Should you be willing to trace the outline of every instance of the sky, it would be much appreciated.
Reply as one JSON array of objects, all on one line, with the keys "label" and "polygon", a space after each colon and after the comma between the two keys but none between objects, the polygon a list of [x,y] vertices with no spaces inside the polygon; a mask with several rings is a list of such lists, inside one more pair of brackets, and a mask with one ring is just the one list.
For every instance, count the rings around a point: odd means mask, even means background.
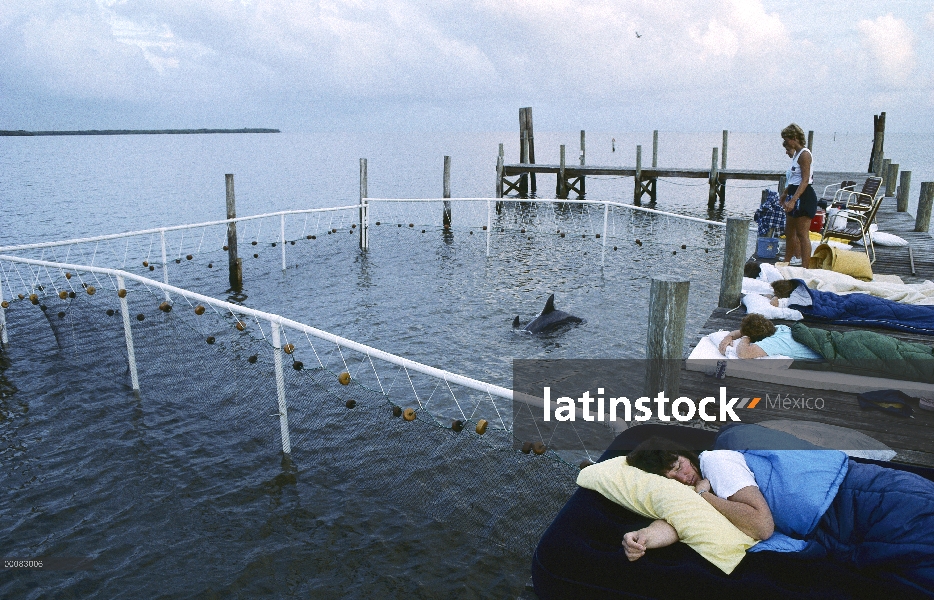
[{"label": "sky", "polygon": [[934,123],[934,1],[717,0],[147,0],[1,0],[0,5],[0,129],[273,127],[288,131],[500,131],[517,129],[519,107],[532,106],[536,130],[773,131],[794,120],[815,131],[872,131],[872,114],[887,111],[887,132],[933,132]]}]

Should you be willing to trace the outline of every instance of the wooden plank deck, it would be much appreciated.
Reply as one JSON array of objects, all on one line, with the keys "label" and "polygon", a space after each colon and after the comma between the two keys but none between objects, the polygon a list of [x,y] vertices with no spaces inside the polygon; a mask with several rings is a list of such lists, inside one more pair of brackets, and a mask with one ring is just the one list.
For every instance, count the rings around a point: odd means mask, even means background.
[{"label": "wooden plank deck", "polygon": [[[865,410],[860,408],[855,394],[823,390],[819,391],[729,377],[729,368],[724,382],[731,396],[754,397],[777,393],[778,389],[792,397],[823,397],[825,410],[787,409],[761,401],[754,410],[742,411],[744,421],[753,423],[771,419],[783,419],[813,421],[846,427],[860,431],[884,443],[898,452],[895,461],[934,467],[934,412],[915,409],[913,418],[904,418],[874,410]],[[895,198],[885,198],[876,217],[880,230],[898,235],[908,240],[913,251],[915,271],[913,276],[907,247],[877,247],[877,260],[873,267],[875,274],[899,274],[907,284],[934,278],[934,240],[929,233],[914,232],[914,218],[906,213],[897,213]],[[716,309],[691,343],[692,349],[702,337],[714,331],[738,329],[746,310],[742,307],[736,310]],[[697,397],[700,391],[710,389],[712,379],[702,373],[681,369],[681,390],[684,395]],[[934,337],[879,329],[869,329],[907,341],[934,346]],[[862,182],[867,174],[825,173],[825,181],[850,179]],[[853,329],[845,326],[820,324],[819,328],[840,331]],[[815,186],[819,193],[823,188],[815,178]]]},{"label": "wooden plank deck", "polygon": [[[636,175],[636,167],[579,165],[573,165],[567,164],[564,169],[567,177],[606,175],[631,177]],[[708,179],[710,175],[710,168],[664,168],[642,167],[641,172],[643,180],[660,177],[683,178],[697,178]],[[771,170],[756,170],[725,169],[717,171],[720,181],[731,179],[747,180],[778,181],[781,176],[785,175],[785,171]],[[530,173],[543,174],[541,173],[556,174],[560,172],[560,165],[546,164],[517,163],[503,165],[505,176],[514,176]]]}]

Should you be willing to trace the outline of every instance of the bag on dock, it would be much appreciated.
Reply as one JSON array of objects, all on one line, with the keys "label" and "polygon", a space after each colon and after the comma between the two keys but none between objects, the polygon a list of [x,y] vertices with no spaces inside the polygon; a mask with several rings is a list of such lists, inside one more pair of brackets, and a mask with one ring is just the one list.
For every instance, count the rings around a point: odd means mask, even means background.
[{"label": "bag on dock", "polygon": [[779,196],[777,192],[773,190],[767,190],[766,197],[754,214],[754,219],[757,223],[758,235],[761,237],[771,237],[770,231],[774,231],[778,235],[783,235],[786,224],[786,213],[779,201]]},{"label": "bag on dock", "polygon": [[845,274],[864,281],[870,281],[874,279],[869,258],[865,253],[840,249],[822,243],[815,249],[810,261],[810,268],[828,270]]}]

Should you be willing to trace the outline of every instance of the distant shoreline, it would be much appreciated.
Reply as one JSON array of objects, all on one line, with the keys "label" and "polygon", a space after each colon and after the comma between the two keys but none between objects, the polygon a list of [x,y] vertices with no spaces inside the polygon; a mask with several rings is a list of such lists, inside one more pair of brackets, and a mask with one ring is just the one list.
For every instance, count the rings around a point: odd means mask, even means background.
[{"label": "distant shoreline", "polygon": [[35,131],[13,130],[0,130],[0,136],[54,136],[77,135],[135,135],[146,134],[150,135],[161,134],[194,134],[259,133],[280,133],[279,129],[257,128],[243,128],[239,129],[172,129],[150,130],[91,130],[69,131]]}]

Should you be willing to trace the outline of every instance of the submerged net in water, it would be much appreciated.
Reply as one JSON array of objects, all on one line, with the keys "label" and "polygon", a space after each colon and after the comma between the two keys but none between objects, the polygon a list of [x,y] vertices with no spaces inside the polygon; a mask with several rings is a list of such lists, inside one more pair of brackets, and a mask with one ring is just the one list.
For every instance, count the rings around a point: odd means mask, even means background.
[{"label": "submerged net in water", "polygon": [[[276,333],[271,321],[142,281],[126,279],[122,285],[111,273],[0,259],[5,298],[17,294],[6,314],[12,347],[21,359],[28,348],[54,361],[61,373],[80,374],[83,393],[108,397],[105,407],[73,398],[56,408],[58,419],[38,430],[19,418],[6,419],[4,436],[41,439],[51,427],[91,464],[77,492],[90,498],[114,495],[97,477],[112,468],[98,463],[101,450],[128,443],[139,451],[116,464],[153,463],[117,505],[141,514],[113,525],[101,515],[91,520],[120,538],[154,536],[153,546],[141,552],[153,565],[180,563],[164,556],[174,547],[187,557],[213,547],[213,576],[182,575],[167,593],[263,590],[242,580],[248,574],[280,591],[287,553],[292,591],[359,589],[359,593],[411,596],[413,580],[419,596],[515,594],[527,580],[529,560],[538,538],[573,491],[579,455],[517,451],[510,403],[499,396],[384,360],[368,349],[286,326]],[[379,317],[391,333],[403,323],[368,300],[369,289],[385,295],[387,273],[396,272],[394,283],[405,287],[416,322],[430,301],[419,293],[435,277],[466,295],[479,288],[513,290],[516,279],[559,282],[586,295],[599,275],[602,298],[614,298],[647,282],[642,262],[689,272],[705,270],[723,233],[715,226],[608,210],[607,235],[603,235],[603,207],[504,206],[488,232],[468,221],[445,230],[439,225],[442,203],[434,207],[394,205],[395,214],[371,214],[370,251],[361,255],[351,213],[299,233],[255,238],[241,234],[242,253],[250,297],[234,296],[249,306],[276,308],[284,294],[318,299],[307,305],[285,304],[334,330],[375,337],[372,320]],[[31,249],[33,258],[91,257],[91,262],[160,278],[164,265],[176,285],[216,297],[226,294],[225,229],[207,228],[196,248],[179,242],[178,251],[152,262],[152,243],[90,242],[53,250]],[[509,358],[476,356],[478,342],[465,343],[467,356],[437,354],[438,343],[423,346],[424,331],[415,330],[407,347],[423,361],[489,380],[508,382]],[[47,526],[9,532],[28,553],[87,547],[90,536],[76,524],[51,547],[44,540],[63,524],[54,518]],[[16,478],[26,491],[8,497],[6,510],[24,509],[36,495],[53,494],[43,474],[42,445],[34,443]],[[90,574],[64,590],[90,584],[124,594],[134,587],[111,575],[122,563],[121,553],[102,542],[88,551],[110,575]],[[533,355],[575,350],[573,332],[563,337],[518,340]],[[129,318],[141,395],[132,395],[123,312]],[[446,296],[438,294],[439,313],[486,304],[483,294],[452,309]],[[232,560],[203,538],[214,536],[244,559]],[[99,440],[94,432],[106,418],[119,434]],[[286,430],[291,454],[277,467],[270,459],[281,457]],[[285,246],[288,278],[281,280],[281,246]],[[160,499],[161,504],[137,506],[140,497]],[[45,346],[33,347],[23,339],[49,339]],[[277,357],[283,364],[281,387],[275,369]],[[490,339],[480,326],[471,338]],[[506,322],[509,307],[493,314]],[[125,311],[117,292],[127,289]],[[41,483],[22,476],[31,469]],[[350,314],[369,315],[350,324]],[[415,226],[422,210],[427,224]],[[488,331],[507,328],[497,321]]]}]

